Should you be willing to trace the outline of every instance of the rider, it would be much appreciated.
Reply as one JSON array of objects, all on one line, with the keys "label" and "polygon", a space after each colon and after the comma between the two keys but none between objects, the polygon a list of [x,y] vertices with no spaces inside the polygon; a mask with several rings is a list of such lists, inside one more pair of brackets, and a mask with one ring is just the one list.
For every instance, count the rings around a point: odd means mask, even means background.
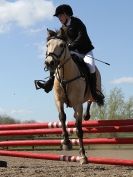
[{"label": "rider", "polygon": [[[90,81],[90,87],[93,98],[97,101],[103,101],[104,97],[100,92],[98,94],[96,87],[96,75],[95,64],[92,49],[93,51],[94,47],[87,33],[87,32],[86,28],[84,24],[80,19],[73,16],[73,12],[72,8],[68,5],[66,4],[62,4],[64,5],[61,5],[56,8],[54,16],[56,16],[59,20],[63,26],[60,28],[65,29],[65,30],[67,34],[69,43],[68,46],[68,47],[71,52],[71,54],[75,54],[82,58],[89,68],[91,74]],[[52,90],[54,79],[53,73],[49,74],[51,75],[50,79],[47,82],[43,83],[42,83],[38,81],[38,86],[48,92]]]}]

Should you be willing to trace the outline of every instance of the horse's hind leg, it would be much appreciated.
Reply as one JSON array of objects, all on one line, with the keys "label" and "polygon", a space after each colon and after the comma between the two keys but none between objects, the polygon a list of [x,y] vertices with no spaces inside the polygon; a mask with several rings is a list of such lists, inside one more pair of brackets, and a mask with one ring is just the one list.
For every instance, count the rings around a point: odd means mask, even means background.
[{"label": "horse's hind leg", "polygon": [[58,106],[59,110],[59,119],[61,123],[62,127],[64,142],[63,140],[63,145],[62,146],[64,150],[68,150],[72,149],[72,145],[70,139],[69,141],[69,137],[66,127],[66,114],[65,114],[63,105],[62,104],[59,108]]},{"label": "horse's hind leg", "polygon": [[87,162],[87,158],[85,154],[85,151],[83,143],[83,136],[82,123],[82,119],[83,107],[81,104],[77,106],[73,109],[75,110],[74,116],[76,119],[76,125],[77,131],[77,135],[79,139],[80,152],[79,150],[79,152],[81,157],[80,160],[80,164],[86,164]]},{"label": "horse's hind leg", "polygon": [[83,119],[86,121],[90,119],[90,107],[92,102],[90,101],[87,102],[87,107],[85,112],[83,116]]}]

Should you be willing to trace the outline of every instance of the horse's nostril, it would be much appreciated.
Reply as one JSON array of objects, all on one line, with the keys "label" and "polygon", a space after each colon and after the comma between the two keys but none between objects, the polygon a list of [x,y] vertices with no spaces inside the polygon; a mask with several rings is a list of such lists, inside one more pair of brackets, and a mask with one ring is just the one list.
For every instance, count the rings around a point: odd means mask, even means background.
[{"label": "horse's nostril", "polygon": [[52,65],[54,65],[54,61],[52,60],[50,63],[50,65],[54,66]]},{"label": "horse's nostril", "polygon": [[48,63],[49,62],[45,61],[45,65],[48,65]]},{"label": "horse's nostril", "polygon": [[49,61],[45,61],[45,65],[48,67],[53,67],[55,63],[54,62],[53,60]]}]

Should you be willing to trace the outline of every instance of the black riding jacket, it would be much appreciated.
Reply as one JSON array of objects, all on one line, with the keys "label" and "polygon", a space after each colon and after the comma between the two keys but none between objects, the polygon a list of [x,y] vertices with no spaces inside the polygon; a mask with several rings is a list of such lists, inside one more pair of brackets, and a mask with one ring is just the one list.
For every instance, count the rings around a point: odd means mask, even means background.
[{"label": "black riding jacket", "polygon": [[69,45],[70,43],[70,49],[73,50],[77,50],[79,53],[84,54],[85,54],[94,49],[94,46],[93,46],[91,41],[87,33],[86,27],[85,26],[83,22],[79,19],[75,17],[71,17],[71,21],[69,26],[64,26],[63,24],[62,29],[66,28],[65,29],[68,40]]}]

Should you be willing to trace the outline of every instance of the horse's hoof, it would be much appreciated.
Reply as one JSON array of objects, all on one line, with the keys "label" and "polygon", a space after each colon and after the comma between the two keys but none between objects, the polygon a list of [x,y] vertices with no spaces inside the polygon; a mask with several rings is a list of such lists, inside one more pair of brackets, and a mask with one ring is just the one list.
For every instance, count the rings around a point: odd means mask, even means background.
[{"label": "horse's hoof", "polygon": [[68,144],[62,144],[62,149],[67,151],[68,150],[72,150],[72,144],[70,143]]},{"label": "horse's hoof", "polygon": [[79,161],[81,165],[86,164],[87,164],[88,160],[87,162],[87,157],[80,157],[80,160]]},{"label": "horse's hoof", "polygon": [[89,120],[91,116],[89,115],[91,114],[84,114],[83,117],[84,120],[87,121]]}]

